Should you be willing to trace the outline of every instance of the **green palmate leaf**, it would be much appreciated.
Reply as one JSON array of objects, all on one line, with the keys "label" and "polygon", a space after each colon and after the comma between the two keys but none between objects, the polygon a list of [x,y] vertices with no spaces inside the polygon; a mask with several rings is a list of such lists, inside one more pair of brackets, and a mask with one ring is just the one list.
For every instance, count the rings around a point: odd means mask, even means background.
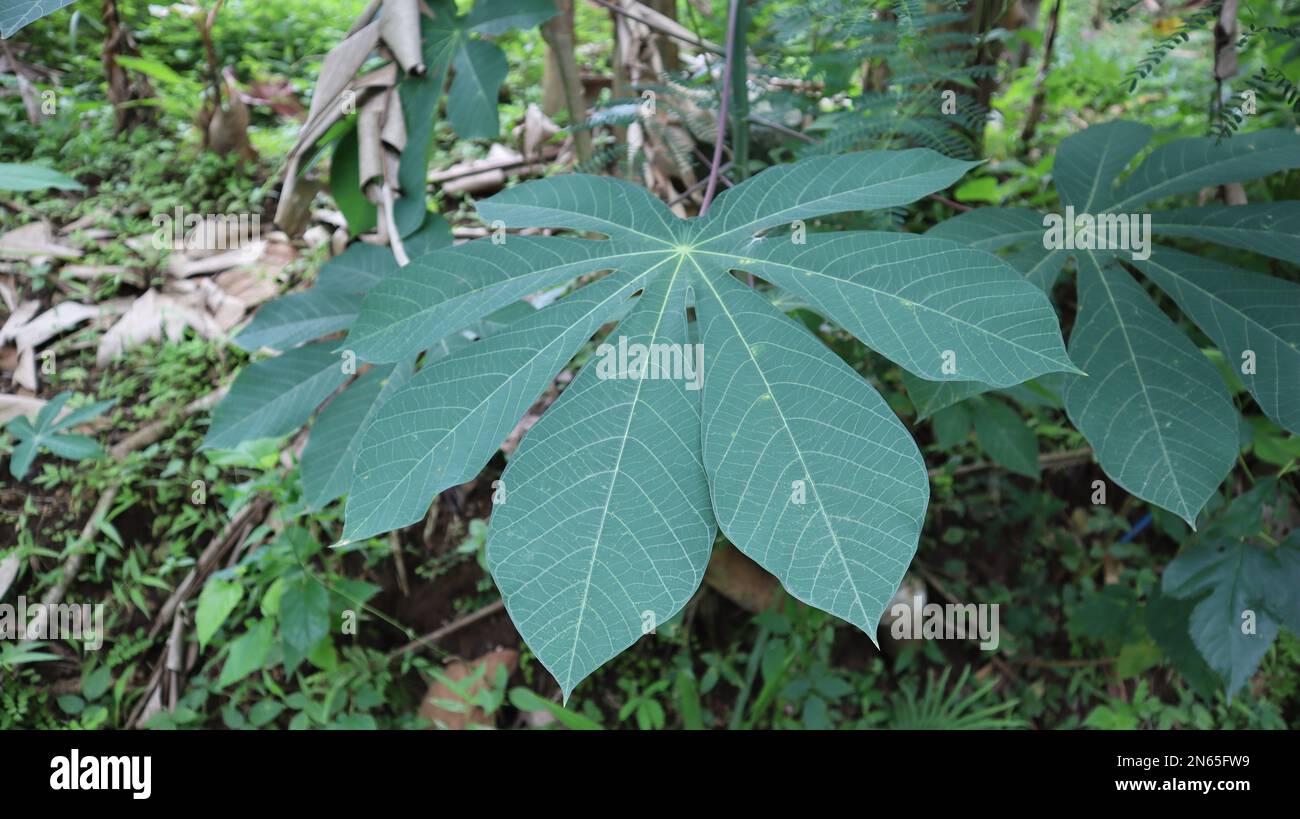
[{"label": "green palmate leaf", "polygon": [[747,269],[802,297],[868,345],[915,373],[931,380],[974,380],[1002,387],[1025,380],[1025,372],[1073,371],[1060,340],[1058,325],[1046,297],[995,256],[947,241],[899,234],[856,232],[809,237],[805,245],[771,238],[755,245],[753,259],[739,260]]},{"label": "green palmate leaf", "polygon": [[776,166],[755,177],[750,184],[737,186],[720,195],[707,217],[700,221],[696,233],[705,248],[733,245],[740,239],[748,239],[762,229],[849,210],[872,210],[906,204],[934,191],[948,187],[978,163],[946,159],[937,162],[935,152],[925,149],[890,152],[889,162],[881,162],[883,152],[870,151],[836,157],[813,158],[790,164]]},{"label": "green palmate leaf", "polygon": [[1133,263],[1173,299],[1178,305],[1214,342],[1267,415],[1284,428],[1300,434],[1300,286],[1287,281],[1250,272],[1166,248],[1157,248],[1150,259]]},{"label": "green palmate leaf", "polygon": [[949,239],[971,247],[987,250],[1015,248],[1008,258],[1009,263],[1026,278],[1045,292],[1050,292],[1070,255],[1069,251],[1048,249],[1043,246],[1044,226],[1043,215],[1031,210],[1019,208],[981,208],[960,214],[935,226],[928,231],[927,236]]},{"label": "green palmate leaf", "polygon": [[367,428],[355,464],[344,538],[359,539],[421,520],[436,493],[472,478],[513,429],[517,421],[583,343],[616,314],[644,279],[619,275],[608,278],[527,317],[460,353],[425,367],[384,406]]},{"label": "green palmate leaf", "polygon": [[1150,140],[1153,132],[1150,126],[1132,122],[1120,121],[1105,126],[1089,127],[1064,141],[1058,150],[1053,167],[1055,182],[1063,203],[1072,205],[1080,212],[1096,213],[1112,206],[1116,198],[1113,188],[1113,181],[1141,151]]},{"label": "green palmate leaf", "polygon": [[1270,203],[1259,203],[1228,207],[1196,207],[1173,210],[1154,214],[1152,229],[1157,234],[1208,240],[1216,243],[1248,250],[1300,265],[1300,202],[1285,201]]},{"label": "green palmate leaf", "polygon": [[301,468],[305,500],[311,508],[319,509],[347,492],[363,430],[383,405],[410,377],[412,369],[409,364],[396,363],[374,366],[329,403],[316,421],[302,455]]},{"label": "green palmate leaf", "polygon": [[[1237,450],[1236,418],[1221,381],[1203,356],[1118,264],[1132,263],[1172,296],[1185,313],[1221,346],[1230,366],[1239,367],[1246,349],[1256,352],[1256,369],[1249,387],[1269,416],[1294,426],[1296,399],[1294,285],[1153,246],[1146,236],[1148,260],[1130,237],[1130,248],[1076,249],[1048,245],[1045,216],[1021,209],[983,209],[967,212],[932,229],[928,235],[951,239],[972,247],[1007,251],[1007,261],[1037,286],[1049,292],[1071,257],[1079,269],[1080,313],[1069,346],[1071,358],[1089,377],[1066,377],[1066,405],[1072,419],[1089,440],[1108,474],[1135,494],[1192,521],[1228,470]],[[1151,128],[1133,123],[1118,122],[1090,127],[1062,141],[1052,171],[1063,203],[1079,213],[1125,215],[1146,203],[1300,166],[1300,135],[1282,130],[1262,131],[1216,145],[1214,138],[1176,140],[1158,147],[1124,180],[1116,181],[1151,140]],[[1150,215],[1152,233],[1214,241],[1290,261],[1300,261],[1300,202],[1282,202],[1227,208],[1188,208]],[[956,392],[935,395],[931,412]]]},{"label": "green palmate leaf", "polygon": [[514,237],[499,246],[483,239],[417,259],[386,277],[363,300],[361,313],[342,346],[354,350],[362,360],[379,362],[405,360],[439,339],[465,327],[477,319],[541,289],[561,283],[580,273],[604,269],[635,269],[658,262],[663,254],[643,245],[558,238]]},{"label": "green palmate leaf", "polygon": [[[1199,599],[1188,620],[1192,641],[1205,660],[1226,682],[1229,698],[1242,687],[1257,667],[1278,633],[1281,619],[1294,611],[1295,588],[1300,582],[1300,549],[1294,537],[1275,549],[1264,548],[1245,539],[1230,541],[1208,539],[1183,551],[1165,570],[1162,585],[1164,593],[1183,599]],[[1286,625],[1294,629],[1298,625],[1292,618]]]},{"label": "green palmate leaf", "polygon": [[[372,245],[358,242],[351,245],[341,254],[325,262],[318,273],[314,289],[326,289],[360,295],[365,293],[396,266],[392,253],[387,247]],[[451,244],[449,236],[447,244]]]},{"label": "green palmate leaf", "polygon": [[293,349],[280,356],[250,365],[237,377],[228,395],[213,413],[212,421],[202,448],[229,448],[247,440],[280,436],[298,429],[325,399],[348,379],[347,359],[335,351],[336,344],[316,343]]},{"label": "green palmate leaf", "polygon": [[477,0],[467,17],[466,24],[469,29],[488,36],[498,35],[512,28],[528,29],[541,24],[559,12],[553,0]]},{"label": "green palmate leaf", "polygon": [[23,479],[39,451],[43,449],[64,459],[80,461],[99,456],[103,450],[95,440],[89,437],[68,432],[73,428],[96,418],[115,404],[115,400],[99,402],[65,413],[64,408],[72,396],[72,392],[63,392],[46,402],[38,412],[34,424],[24,416],[15,417],[6,428],[18,441],[10,457],[10,474],[19,481]]},{"label": "green palmate leaf", "polygon": [[505,55],[496,45],[480,40],[463,39],[453,58],[455,74],[448,96],[448,116],[457,134],[468,139],[492,139],[499,134],[499,120],[497,106],[498,93],[508,71],[508,65]]},{"label": "green palmate leaf", "polygon": [[43,166],[28,164],[0,163],[0,191],[32,191],[53,188],[69,190],[80,190],[84,187],[75,180],[63,174]]},{"label": "green palmate leaf", "polygon": [[1014,472],[1034,478],[1038,475],[1038,448],[1035,434],[1009,405],[996,400],[982,400],[974,407],[974,426],[978,443],[992,461]]},{"label": "green palmate leaf", "polygon": [[[396,265],[389,248],[356,243],[336,257],[325,262],[319,273],[316,286],[304,292],[288,294],[269,302],[258,310],[253,320],[234,340],[244,350],[254,351],[264,347],[284,349],[349,328],[359,313],[361,296]],[[407,255],[418,257],[451,244],[450,229],[440,217],[427,219],[424,228],[407,240]]]},{"label": "green palmate leaf", "polygon": [[286,295],[267,303],[258,310],[253,320],[234,340],[240,347],[251,352],[265,347],[283,349],[345,329],[351,325],[359,311],[359,300],[356,294],[340,290],[315,287],[307,291]]},{"label": "green palmate leaf", "polygon": [[[490,568],[521,635],[556,678],[566,697],[581,679],[681,609],[700,585],[716,533],[698,444],[700,433],[699,392],[680,380],[603,378],[601,369],[589,366],[529,433],[502,478],[507,499],[495,508],[487,553]],[[688,344],[684,292],[689,274],[681,258],[649,285],[617,332],[628,344]]]},{"label": "green palmate leaf", "polygon": [[915,444],[881,397],[855,373],[794,321],[772,311],[761,298],[731,278],[702,276],[696,299],[705,353],[704,454],[715,512],[723,532],[744,552],[778,577],[792,596],[849,620],[874,638],[875,627],[914,554],[928,498],[927,472]]},{"label": "green palmate leaf", "polygon": [[1239,135],[1233,139],[1220,142],[1211,137],[1181,139],[1159,146],[1114,191],[1115,200],[1106,210],[1121,212],[1164,197],[1198,192],[1202,188],[1259,178],[1275,172],[1300,167],[1300,135],[1281,129],[1270,129]]},{"label": "green palmate leaf", "polygon": [[1099,464],[1114,480],[1130,492],[1174,512],[1195,526],[1196,515],[1233,465],[1237,451],[1237,415],[1215,367],[1159,309],[1135,281],[1115,263],[1103,268],[1094,255],[1084,252],[1079,261],[1079,313],[1070,342],[1070,354],[1089,375],[1068,380],[1063,398],[1071,421],[1093,444]]},{"label": "green palmate leaf", "polygon": [[70,4],[75,0],[0,0],[0,36],[8,38],[27,25]]},{"label": "green palmate leaf", "polygon": [[[525,437],[498,486],[487,550],[489,566],[520,632],[567,693],[587,674],[681,608],[698,586],[718,528],[781,579],[792,594],[844,617],[870,633],[915,550],[928,490],[921,457],[901,425],[867,383],[761,295],[739,284],[729,271],[746,271],[815,297],[844,324],[928,375],[955,377],[932,362],[950,345],[978,376],[1008,384],[1054,370],[1072,370],[1047,301],[994,256],[941,241],[861,233],[811,237],[805,246],[779,232],[757,240],[760,231],[841,211],[900,205],[953,182],[969,165],[923,150],[809,160],[758,175],[721,196],[706,220],[680,220],[642,189],[620,180],[574,175],[524,184],[480,204],[480,217],[512,227],[564,228],[602,234],[604,239],[509,236],[434,252],[387,276],[368,293],[344,346],[368,361],[399,361],[527,294],[589,274],[612,271],[597,282],[425,367],[383,405],[362,435],[346,511],[345,538],[367,537],[420,519],[435,492],[473,477],[556,373],[603,324],[627,314],[560,398]],[[934,321],[929,342],[907,303]],[[870,293],[875,302],[844,309],[835,290],[858,301]]]}]

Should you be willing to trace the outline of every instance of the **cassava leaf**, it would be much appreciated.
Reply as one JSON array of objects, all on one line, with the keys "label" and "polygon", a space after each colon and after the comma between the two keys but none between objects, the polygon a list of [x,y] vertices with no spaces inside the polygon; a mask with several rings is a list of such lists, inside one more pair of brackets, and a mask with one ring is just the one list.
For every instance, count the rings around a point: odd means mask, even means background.
[{"label": "cassava leaf", "polygon": [[716,515],[723,532],[744,552],[778,577],[792,596],[849,620],[874,639],[875,626],[914,555],[928,498],[928,481],[920,452],[885,402],[858,375],[795,322],[773,311],[762,299],[729,277],[702,278],[697,295],[705,352],[704,455]]},{"label": "cassava leaf", "polygon": [[397,363],[375,366],[333,399],[322,412],[312,428],[308,442],[303,452],[300,466],[305,500],[311,508],[319,509],[347,492],[362,431],[382,406],[411,376],[410,364]]},{"label": "cassava leaf", "polygon": [[0,0],[0,36],[7,38],[12,37],[17,31],[41,18],[53,13],[75,1],[73,0]]},{"label": "cassava leaf", "polygon": [[553,0],[478,0],[466,18],[466,25],[470,30],[490,36],[498,35],[512,28],[528,29],[539,25],[557,14],[558,10]]},{"label": "cassava leaf", "polygon": [[348,378],[345,362],[330,343],[315,343],[290,350],[282,355],[252,364],[239,374],[226,397],[216,409],[202,448],[231,448],[246,440],[282,436],[300,427],[318,406]]},{"label": "cassava leaf", "polygon": [[[1007,253],[1006,261],[1047,292],[1071,257],[1079,271],[1079,313],[1069,346],[1071,358],[1088,376],[1066,376],[1065,402],[1071,418],[1091,443],[1103,469],[1129,491],[1192,522],[1231,466],[1237,450],[1236,416],[1221,379],[1207,360],[1119,264],[1132,264],[1163,290],[1218,344],[1231,367],[1239,368],[1245,350],[1255,351],[1257,369],[1247,384],[1268,415],[1293,430],[1296,386],[1295,285],[1150,244],[1147,260],[1127,249],[1070,249],[1046,246],[1046,217],[1025,209],[983,209],[966,212],[931,229],[928,235]],[[1093,126],[1062,140],[1052,170],[1062,203],[1079,213],[1127,215],[1144,204],[1222,184],[1252,179],[1300,166],[1300,135],[1280,129],[1261,131],[1218,143],[1212,138],[1180,139],[1156,147],[1127,177],[1119,178],[1153,138],[1150,127],[1123,121]],[[1152,233],[1223,243],[1292,262],[1299,261],[1300,202],[1274,202],[1235,207],[1195,207],[1150,214]]]},{"label": "cassava leaf", "polygon": [[15,479],[22,480],[41,449],[68,460],[81,461],[99,456],[103,450],[95,440],[85,435],[73,434],[67,431],[97,417],[115,404],[115,400],[97,402],[64,414],[63,409],[72,397],[72,392],[62,392],[45,403],[37,413],[34,423],[24,416],[16,416],[5,427],[18,441],[10,457],[10,473]]},{"label": "cassava leaf", "polygon": [[[598,368],[588,366],[528,434],[502,478],[507,499],[494,511],[487,552],[488,564],[520,633],[559,683],[566,698],[579,681],[685,605],[701,583],[716,533],[709,501],[709,487],[699,453],[699,392],[676,380],[601,378]],[[689,274],[680,261],[651,282],[617,332],[631,343],[687,343],[684,293]]]},{"label": "cassava leaf", "polygon": [[1074,370],[1059,340],[1058,325],[1044,293],[1026,286],[1018,273],[989,253],[968,249],[949,241],[891,233],[856,232],[814,235],[803,245],[771,238],[758,244],[751,259],[739,260],[746,269],[803,298],[868,345],[913,372],[931,380],[975,380],[999,387],[1026,381],[1026,374]]},{"label": "cassava leaf", "polygon": [[497,97],[508,70],[508,64],[504,53],[494,44],[480,40],[462,39],[453,59],[455,75],[448,93],[448,113],[452,126],[458,135],[468,139],[491,139],[498,135],[499,125]]},{"label": "cassava leaf", "polygon": [[1300,265],[1300,201],[1277,202],[1248,204],[1230,207],[1195,207],[1172,210],[1154,214],[1152,228],[1155,234],[1201,239],[1262,254]]},{"label": "cassava leaf", "polygon": [[1178,514],[1194,526],[1197,514],[1232,467],[1237,453],[1237,416],[1221,379],[1211,363],[1159,309],[1135,281],[1114,262],[1104,267],[1093,254],[1084,252],[1079,259],[1079,313],[1070,342],[1070,354],[1089,375],[1069,379],[1064,392],[1065,405],[1071,421],[1093,444],[1099,464],[1114,480],[1130,492]]},{"label": "cassava leaf", "polygon": [[[569,175],[519,185],[479,204],[481,218],[511,227],[565,228],[604,235],[604,239],[506,236],[433,252],[387,275],[367,295],[343,347],[367,361],[399,361],[530,293],[607,270],[596,282],[424,368],[385,403],[363,433],[346,510],[345,539],[370,536],[420,519],[435,493],[475,475],[552,377],[603,324],[627,314],[559,399],[524,438],[502,478],[488,539],[488,564],[520,632],[567,694],[586,675],[682,607],[699,585],[717,528],[780,578],[793,595],[850,620],[870,634],[914,553],[929,491],[923,462],[901,424],[869,385],[806,331],[731,275],[741,270],[785,286],[924,374],[950,379],[976,376],[1007,385],[1053,371],[1073,371],[1044,295],[993,255],[938,239],[867,233],[812,235],[803,246],[777,226],[843,211],[899,206],[954,182],[970,165],[922,149],[807,160],[760,173],[721,196],[706,219],[679,219],[643,189],[611,178]],[[942,368],[942,352],[957,353],[957,373]]]},{"label": "cassava leaf", "polygon": [[52,169],[43,166],[30,164],[0,163],[0,191],[33,191],[54,188],[68,190],[80,190],[84,187],[74,179]]},{"label": "cassava leaf", "polygon": [[472,478],[511,431],[517,421],[581,345],[597,331],[635,291],[642,279],[616,276],[608,278],[531,315],[460,353],[426,366],[384,406],[365,431],[357,457],[348,505],[344,538],[359,539],[420,520],[436,493]]},{"label": "cassava leaf", "polygon": [[1250,272],[1171,249],[1157,247],[1150,259],[1133,263],[1175,301],[1180,307],[1214,342],[1267,415],[1284,428],[1300,435],[1300,286],[1287,281]]}]

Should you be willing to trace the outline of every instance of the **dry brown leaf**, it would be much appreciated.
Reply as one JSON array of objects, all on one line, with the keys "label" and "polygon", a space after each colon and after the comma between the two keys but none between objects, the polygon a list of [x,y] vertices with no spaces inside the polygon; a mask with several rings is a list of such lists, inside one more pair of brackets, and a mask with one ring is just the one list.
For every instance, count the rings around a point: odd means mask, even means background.
[{"label": "dry brown leaf", "polygon": [[18,297],[15,283],[12,277],[7,276],[0,279],[0,300],[3,300],[6,309],[12,312],[17,309],[18,303]]},{"label": "dry brown leaf", "polygon": [[379,22],[381,37],[403,70],[410,74],[421,75],[425,72],[425,67],[421,59],[420,28],[420,13],[418,0],[385,0],[381,6]]},{"label": "dry brown leaf", "polygon": [[48,340],[85,321],[103,313],[112,314],[113,305],[92,306],[66,300],[31,320],[18,329],[14,335],[15,344],[21,350],[25,348],[35,349]]},{"label": "dry brown leaf", "polygon": [[562,130],[554,121],[547,117],[540,107],[534,103],[530,103],[526,110],[523,123],[514,129],[514,133],[519,141],[524,156],[530,159],[539,159],[541,155],[541,147],[553,136]]},{"label": "dry brown leaf", "polygon": [[83,250],[56,243],[50,227],[42,222],[33,222],[0,235],[0,258],[25,259],[35,257],[78,258],[82,256]]},{"label": "dry brown leaf", "polygon": [[35,354],[33,349],[29,347],[21,347],[18,351],[18,361],[12,379],[14,384],[35,393],[39,385],[37,380],[35,364]]},{"label": "dry brown leaf", "polygon": [[237,248],[201,258],[194,258],[187,253],[181,254],[173,253],[169,262],[169,272],[174,276],[182,279],[201,274],[220,272],[232,268],[252,264],[262,258],[267,246],[265,241],[259,239]]},{"label": "dry brown leaf", "polygon": [[[435,680],[430,686],[422,702],[419,712],[420,717],[431,722],[434,726],[459,731],[470,726],[492,726],[492,720],[481,708],[469,706],[468,701],[450,685],[442,680]],[[441,673],[450,682],[457,683],[477,675],[476,679],[464,689],[467,696],[472,698],[474,694],[491,686],[500,668],[505,668],[508,675],[512,674],[517,667],[518,651],[500,648],[469,663],[457,659],[445,666]],[[442,704],[447,701],[465,703],[464,709],[454,710]]]},{"label": "dry brown leaf", "polygon": [[0,425],[6,424],[11,420],[19,416],[25,416],[33,420],[46,401],[39,398],[10,394],[0,394]]},{"label": "dry brown leaf", "polygon": [[31,300],[24,303],[13,311],[0,330],[0,345],[3,345],[16,336],[19,329],[33,318],[39,310],[41,305],[39,301]]},{"label": "dry brown leaf", "polygon": [[204,338],[218,338],[242,318],[247,309],[243,302],[226,294],[211,280],[203,279],[196,283],[184,282],[190,292],[178,294],[162,293],[151,289],[133,301],[129,310],[101,337],[96,354],[97,365],[105,366],[124,352],[141,344],[166,338],[173,341],[180,339],[186,327],[192,327]]},{"label": "dry brown leaf", "polygon": [[157,302],[157,292],[151,289],[136,299],[127,311],[100,339],[96,354],[97,365],[103,367],[131,347],[153,340],[161,339],[162,321]]},{"label": "dry brown leaf", "polygon": [[380,36],[380,22],[372,22],[340,42],[327,54],[323,62],[308,114],[308,122],[291,152],[296,154],[306,147],[305,136],[310,130],[313,122],[324,116],[350,84],[358,71],[378,44]]}]

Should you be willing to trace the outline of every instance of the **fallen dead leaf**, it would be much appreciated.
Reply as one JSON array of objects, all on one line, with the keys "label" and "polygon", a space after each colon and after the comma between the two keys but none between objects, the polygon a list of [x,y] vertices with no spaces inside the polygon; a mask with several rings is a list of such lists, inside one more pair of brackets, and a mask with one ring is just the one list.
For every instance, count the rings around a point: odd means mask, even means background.
[{"label": "fallen dead leaf", "polygon": [[57,243],[49,226],[42,222],[33,222],[0,235],[0,257],[13,259],[54,258],[68,259],[81,257],[84,251]]},{"label": "fallen dead leaf", "polygon": [[0,329],[0,345],[4,345],[11,339],[15,338],[18,330],[35,316],[40,307],[40,302],[33,300],[25,302],[14,310]]},{"label": "fallen dead leaf", "polygon": [[[469,663],[457,659],[445,666],[441,673],[447,681],[435,680],[430,686],[422,702],[419,712],[420,717],[431,722],[438,727],[454,730],[460,730],[472,726],[492,726],[492,720],[480,707],[469,706],[466,696],[472,698],[474,694],[492,685],[499,668],[505,668],[508,675],[517,668],[518,652],[514,650],[499,648]],[[465,687],[463,697],[450,683],[457,683],[477,675],[477,679]],[[462,710],[454,710],[439,703],[457,702],[466,704]]]},{"label": "fallen dead leaf", "polygon": [[220,272],[235,267],[252,264],[261,258],[266,249],[267,243],[259,239],[241,247],[207,256],[196,258],[188,253],[173,253],[169,262],[169,273],[178,278],[188,278],[195,275]]},{"label": "fallen dead leaf", "polygon": [[18,349],[30,348],[34,349],[48,340],[85,321],[113,310],[114,305],[110,303],[97,306],[93,306],[71,301],[65,301],[51,308],[19,328],[14,335],[14,340]]},{"label": "fallen dead leaf", "polygon": [[37,413],[46,402],[42,399],[33,397],[9,394],[0,394],[0,424],[6,424],[11,420],[19,416],[25,416],[33,420]]}]

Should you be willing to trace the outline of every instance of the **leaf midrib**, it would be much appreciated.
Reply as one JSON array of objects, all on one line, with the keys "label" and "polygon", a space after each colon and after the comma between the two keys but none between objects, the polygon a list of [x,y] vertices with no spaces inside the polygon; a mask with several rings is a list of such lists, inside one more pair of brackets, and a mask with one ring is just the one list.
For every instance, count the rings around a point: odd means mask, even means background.
[{"label": "leaf midrib", "polygon": [[[647,379],[639,377],[628,411],[627,419],[619,446],[619,451],[612,469],[606,498],[602,508],[601,517],[594,534],[591,557],[586,578],[583,584],[583,594],[578,609],[578,617],[574,630],[574,638],[565,683],[571,690],[574,665],[593,577],[596,560],[608,515],[614,489],[617,484],[633,418],[635,417],[642,389]],[[687,254],[675,254],[679,260],[667,285],[667,290],[650,335],[651,342],[658,337],[658,333],[671,302],[676,281]],[[658,265],[642,274],[642,278],[648,276]],[[658,264],[665,264],[674,257],[670,256]]]},{"label": "leaf midrib", "polygon": [[[463,414],[462,420],[450,426],[434,443],[427,447],[426,453],[408,470],[399,478],[391,483],[395,485],[408,481],[415,472],[430,458],[432,454],[453,432],[470,419],[496,396],[500,391],[514,380],[514,375],[508,377],[495,387],[476,405]],[[577,320],[580,321],[603,307],[640,282],[660,265],[666,263],[671,257],[667,258],[630,279],[627,284],[593,307]],[[534,353],[528,361],[515,370],[515,374],[530,366],[548,350],[565,338],[563,330]],[[382,510],[383,505],[376,505],[373,510],[354,531],[361,530]]]},{"label": "leaf midrib", "polygon": [[1114,314],[1140,386],[1140,390],[1159,443],[1162,456],[1178,494],[1180,504],[1184,510],[1190,509],[1183,491],[1182,483],[1170,457],[1155,409],[1150,399],[1150,392],[1146,384],[1142,369],[1117,300],[1094,253],[1085,250],[1095,268],[1098,280],[1105,290],[1107,300]]},{"label": "leaf midrib", "polygon": [[731,324],[736,335],[740,339],[755,370],[761,379],[779,417],[783,428],[799,460],[800,466],[816,501],[819,512],[853,593],[855,601],[866,618],[869,614],[846,559],[838,537],[820,498],[820,494],[797,441],[782,409],[777,395],[755,357],[746,337],[726,303],[698,262],[692,255],[691,260],[699,274],[698,278],[712,293],[720,308]]},{"label": "leaf midrib", "polygon": [[[1053,367],[1059,367],[1061,362],[1048,358],[1042,354],[1010,339],[1006,339],[965,320],[920,303],[906,300],[901,297],[858,282],[854,280],[834,277],[819,271],[772,260],[754,258],[754,262],[786,268],[794,272],[809,274],[835,282],[849,285],[879,296],[883,296],[901,306],[904,301],[919,309],[936,315],[963,326],[983,336],[1014,347]],[[747,258],[731,253],[697,250],[693,252],[730,258],[738,262],[737,269],[747,269],[740,261]],[[809,300],[818,301],[813,295],[806,295]],[[1077,369],[1059,371],[1081,373]]]}]

